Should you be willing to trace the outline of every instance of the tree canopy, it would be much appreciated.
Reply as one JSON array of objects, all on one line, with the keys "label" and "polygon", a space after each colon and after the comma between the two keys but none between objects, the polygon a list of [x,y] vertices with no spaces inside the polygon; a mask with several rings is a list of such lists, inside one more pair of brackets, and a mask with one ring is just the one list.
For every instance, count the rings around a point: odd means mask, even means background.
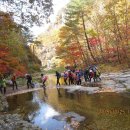
[{"label": "tree canopy", "polygon": [[1,11],[6,11],[6,13],[8,13],[13,16],[13,17],[17,23],[22,24],[28,26],[36,24],[36,25],[40,25],[44,23],[46,19],[47,22],[49,22],[49,17],[52,12],[53,12],[53,7],[52,9],[53,3],[52,5],[52,0],[1,0],[0,3]]},{"label": "tree canopy", "polygon": [[0,48],[0,73],[4,74],[8,74],[15,73],[18,75],[22,75],[29,71],[33,66],[37,66],[37,69],[40,64],[39,60],[35,57],[29,49],[27,45],[25,44],[27,39],[24,36],[20,27],[14,22],[13,21],[10,15],[7,13],[0,12]]},{"label": "tree canopy", "polygon": [[57,53],[59,56],[60,54],[62,59],[66,61],[66,58],[71,64],[75,64],[75,61],[82,65],[82,61],[86,66],[86,64],[97,63],[112,63],[110,64],[119,63],[117,64],[125,63],[129,64],[130,48],[130,39],[129,35],[130,31],[130,14],[129,12],[130,8],[130,4],[128,0],[113,0],[115,1],[109,0],[108,1],[102,0],[98,1],[94,0],[71,0],[69,4],[67,5],[65,15],[65,24],[60,30],[59,36],[60,40],[60,44],[57,48]]}]

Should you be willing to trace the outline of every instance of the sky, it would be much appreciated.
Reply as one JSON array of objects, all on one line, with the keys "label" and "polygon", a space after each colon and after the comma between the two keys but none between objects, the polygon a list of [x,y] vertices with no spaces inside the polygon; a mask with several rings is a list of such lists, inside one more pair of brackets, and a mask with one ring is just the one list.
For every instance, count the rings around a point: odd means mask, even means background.
[{"label": "sky", "polygon": [[[51,22],[54,22],[56,17],[56,15],[60,9],[64,7],[70,0],[53,0],[53,5],[54,15],[53,13],[50,17]],[[31,30],[33,34],[33,36],[34,34],[36,38],[39,34],[40,34],[46,30],[49,25],[50,24],[44,24],[44,25],[40,27],[36,26],[32,27]]]}]

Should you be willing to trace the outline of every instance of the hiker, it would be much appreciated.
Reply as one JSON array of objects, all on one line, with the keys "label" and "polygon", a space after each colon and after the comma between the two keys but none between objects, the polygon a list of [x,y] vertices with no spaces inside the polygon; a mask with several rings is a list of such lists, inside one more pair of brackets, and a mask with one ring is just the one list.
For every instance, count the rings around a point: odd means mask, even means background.
[{"label": "hiker", "polygon": [[64,81],[65,85],[69,84],[67,82],[68,76],[67,72],[64,72],[63,78],[64,76]]},{"label": "hiker", "polygon": [[78,72],[77,75],[77,85],[81,85],[81,76],[82,76],[80,72]]},{"label": "hiker", "polygon": [[73,76],[71,71],[69,71],[68,74],[69,81],[69,85],[73,84]]},{"label": "hiker", "polygon": [[89,80],[91,83],[91,79],[94,78],[94,73],[92,69],[90,69],[89,72]]},{"label": "hiker", "polygon": [[4,77],[2,80],[2,85],[4,89],[4,94],[6,94],[6,81]]},{"label": "hiker", "polygon": [[3,81],[2,80],[2,75],[0,78],[0,91],[2,95],[3,91],[2,88],[3,90],[3,84],[2,86]]},{"label": "hiker", "polygon": [[84,77],[86,83],[89,79],[89,71],[87,67],[84,71]]},{"label": "hiker", "polygon": [[18,89],[16,79],[16,75],[14,73],[11,79],[13,87],[13,91],[16,86],[16,89]]},{"label": "hiker", "polygon": [[97,77],[96,73],[97,69],[98,68],[94,65],[92,68],[94,75],[93,80],[94,78],[94,83],[96,81]]},{"label": "hiker", "polygon": [[72,75],[73,78],[73,82],[76,86],[77,82],[77,76],[75,71]]},{"label": "hiker", "polygon": [[32,76],[30,74],[26,74],[27,84],[27,86],[28,90],[31,85],[31,88],[33,88],[32,80]]},{"label": "hiker", "polygon": [[55,84],[60,86],[60,81],[59,81],[61,77],[61,75],[58,71],[54,72],[56,73],[57,80],[57,84]]},{"label": "hiker", "polygon": [[82,69],[80,69],[79,71],[81,78],[84,74],[84,73]]},{"label": "hiker", "polygon": [[47,76],[46,76],[43,74],[41,74],[42,86],[44,88],[46,88],[45,82],[47,81]]}]

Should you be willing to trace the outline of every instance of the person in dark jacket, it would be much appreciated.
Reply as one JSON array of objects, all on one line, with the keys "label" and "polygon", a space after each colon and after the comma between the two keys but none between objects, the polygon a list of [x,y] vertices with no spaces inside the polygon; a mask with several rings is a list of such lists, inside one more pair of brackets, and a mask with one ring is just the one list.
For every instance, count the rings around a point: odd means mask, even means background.
[{"label": "person in dark jacket", "polygon": [[89,70],[86,68],[84,71],[84,78],[86,82],[89,80]]},{"label": "person in dark jacket", "polygon": [[81,85],[81,73],[79,73],[81,72],[77,73],[77,85]]},{"label": "person in dark jacket", "polygon": [[26,75],[27,83],[28,90],[31,85],[31,88],[33,88],[32,80],[32,76],[29,74]]},{"label": "person in dark jacket", "polygon": [[2,95],[3,92],[3,84],[2,75],[0,78],[0,91]]},{"label": "person in dark jacket", "polygon": [[58,71],[54,72],[56,73],[57,80],[57,84],[55,84],[60,86],[60,80],[59,82],[61,75]]}]

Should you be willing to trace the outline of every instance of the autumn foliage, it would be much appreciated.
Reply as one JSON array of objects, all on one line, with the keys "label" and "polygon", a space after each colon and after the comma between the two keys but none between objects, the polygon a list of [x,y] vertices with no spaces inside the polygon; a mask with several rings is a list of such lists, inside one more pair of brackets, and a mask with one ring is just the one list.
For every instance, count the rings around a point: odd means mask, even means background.
[{"label": "autumn foliage", "polygon": [[[24,44],[22,43],[26,42],[26,40],[23,35],[21,29],[17,24],[13,22],[12,18],[6,13],[0,12],[0,23],[1,21],[0,28],[0,73],[3,74],[10,74],[14,73],[19,76],[21,76],[28,72],[30,68],[29,65],[38,62],[34,55],[29,51],[27,46]],[[31,58],[31,62],[30,60]]]},{"label": "autumn foliage", "polygon": [[2,74],[6,74],[4,73],[9,74],[14,73],[19,76],[20,76],[26,73],[27,71],[25,66],[19,62],[18,58],[13,56],[11,53],[10,49],[5,45],[2,45],[1,43],[0,48],[0,71]]},{"label": "autumn foliage", "polygon": [[129,14],[130,9],[130,5],[129,0],[114,0],[116,1],[109,0],[104,3],[104,1],[103,0],[99,1],[83,0],[77,1],[79,0],[71,0],[69,4],[67,5],[65,13],[65,25],[60,28],[59,37],[59,45],[57,48],[57,54],[66,64],[69,63],[72,65],[76,63],[77,64],[82,65],[80,64],[88,65],[93,63],[100,64],[114,64],[112,65],[121,64],[125,64],[130,67],[130,12]]}]

